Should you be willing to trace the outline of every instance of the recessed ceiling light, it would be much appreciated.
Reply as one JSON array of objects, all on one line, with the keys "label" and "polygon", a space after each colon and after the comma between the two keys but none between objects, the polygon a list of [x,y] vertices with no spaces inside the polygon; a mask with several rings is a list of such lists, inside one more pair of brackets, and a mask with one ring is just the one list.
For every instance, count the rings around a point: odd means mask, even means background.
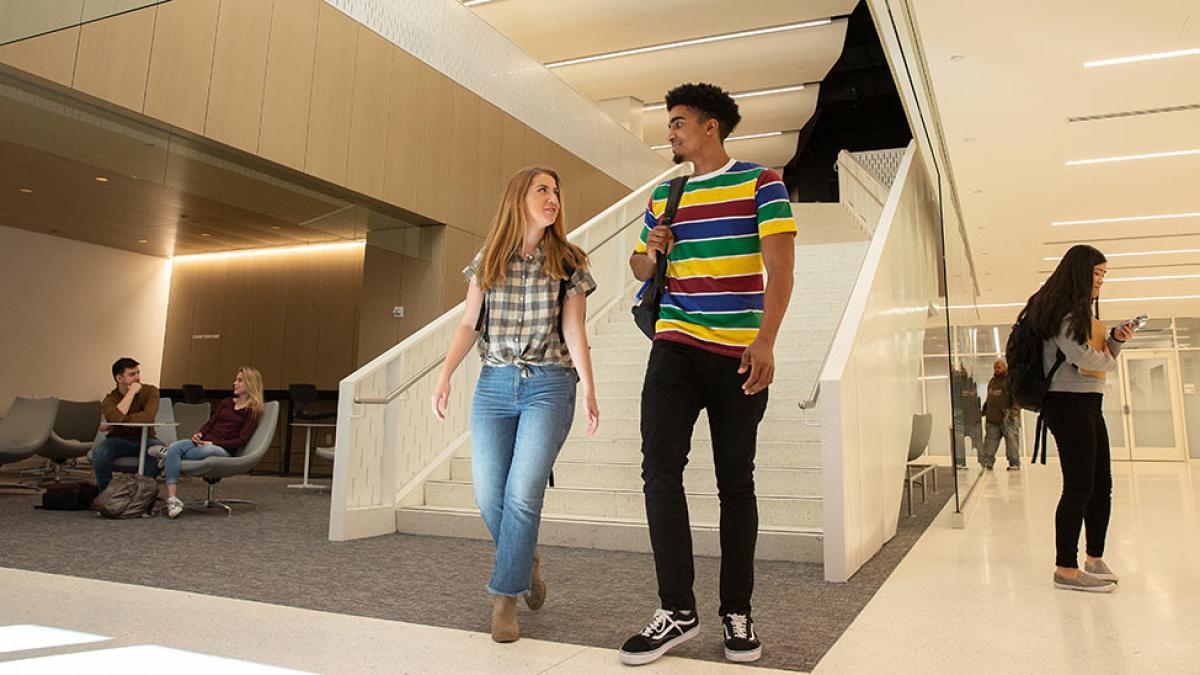
[{"label": "recessed ceiling light", "polygon": [[1065,162],[1065,166],[1072,166],[1104,163],[1137,160],[1174,157],[1194,155],[1200,155],[1200,149],[1190,149],[1188,150],[1168,151],[1164,152],[1117,156],[1078,160],[1070,160]]},{"label": "recessed ceiling light", "polygon": [[975,189],[974,191],[973,189],[973,194],[981,194],[985,191],[982,189]]},{"label": "recessed ceiling light", "polygon": [[276,230],[280,230],[281,228],[281,227],[277,225],[273,225],[272,224],[271,229]]},{"label": "recessed ceiling light", "polygon": [[[805,84],[795,85],[743,92],[730,94],[730,96],[736,100],[771,95],[794,92],[803,90],[808,86]],[[647,112],[661,110],[665,110],[666,106],[665,102],[655,103],[643,105],[643,111]]]},{"label": "recessed ceiling light", "polygon": [[1200,212],[1188,212],[1184,213],[1165,214],[1089,219],[1051,222],[1051,226],[1060,226],[1090,224],[1099,224],[1173,219],[1185,218],[1200,217]]},{"label": "recessed ceiling light", "polygon": [[950,60],[954,62],[960,62],[966,59],[966,56],[961,54],[955,54],[950,57]]},{"label": "recessed ceiling light", "polygon": [[104,176],[97,176],[93,178],[97,182],[103,182],[101,183],[109,182],[108,178]]},{"label": "recessed ceiling light", "polygon": [[683,47],[776,33],[828,25],[832,23],[831,18],[817,20],[709,36],[656,45],[624,50],[553,62],[545,64],[546,68],[551,69],[555,68],[666,50]]},{"label": "recessed ceiling light", "polygon": [[[766,132],[736,136],[730,136],[725,139],[725,143],[778,136],[793,130],[779,131]],[[651,146],[651,150],[659,150],[669,148],[671,144],[663,144],[659,145]]]},{"label": "recessed ceiling light", "polygon": [[1200,48],[1187,49],[1165,52],[1151,53],[1147,54],[1090,61],[1083,64],[1083,68],[1090,68],[1166,59],[1200,55]]},{"label": "recessed ceiling light", "polygon": [[140,238],[136,241],[140,244],[148,244],[150,240],[142,238]]},{"label": "recessed ceiling light", "polygon": [[203,237],[211,237],[211,234],[209,233],[200,233],[200,236]]},{"label": "recessed ceiling light", "polygon": [[[1193,254],[1200,253],[1200,249],[1173,249],[1169,250],[1156,250],[1137,252],[1109,253],[1105,254],[1107,258],[1144,256],[1165,255],[1174,255]],[[1062,256],[1044,257],[1043,261],[1058,261],[1062,259]]]},{"label": "recessed ceiling light", "polygon": [[31,194],[34,192],[31,188],[22,187],[18,189],[18,191],[25,194]]}]

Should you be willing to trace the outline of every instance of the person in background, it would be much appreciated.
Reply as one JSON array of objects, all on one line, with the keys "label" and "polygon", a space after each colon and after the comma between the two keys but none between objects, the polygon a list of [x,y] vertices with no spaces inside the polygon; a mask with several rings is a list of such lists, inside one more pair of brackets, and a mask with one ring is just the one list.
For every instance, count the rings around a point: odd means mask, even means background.
[{"label": "person in background", "polygon": [[577,382],[581,382],[591,435],[598,428],[599,412],[585,327],[586,296],[596,289],[584,251],[566,239],[558,175],[550,169],[530,166],[517,172],[509,181],[485,245],[463,272],[469,282],[465,313],[453,337],[431,400],[436,419],[444,420],[450,397],[452,375],[475,344],[484,363],[474,393],[471,414],[471,460],[476,502],[497,549],[488,590],[493,597],[491,635],[496,642],[514,642],[521,636],[515,606],[523,595],[530,610],[541,609],[547,596],[536,548],[546,485],[554,462],[569,433],[575,415]]},{"label": "person in background", "polygon": [[160,447],[150,454],[158,456],[159,468],[165,468],[166,502],[168,518],[175,519],[184,511],[184,504],[177,496],[177,485],[183,460],[198,460],[213,456],[228,457],[242,449],[256,430],[265,406],[262,376],[254,367],[244,366],[237,371],[233,383],[233,396],[223,400],[208,421],[189,439],[179,440],[164,449]]},{"label": "person in background", "polygon": [[[137,427],[115,426],[108,422],[124,422],[147,423],[154,422],[159,408],[159,391],[155,386],[141,383],[140,363],[130,357],[122,357],[112,364],[112,374],[116,387],[101,401],[101,410],[104,421],[99,429],[107,435],[92,450],[92,462],[97,489],[102,493],[112,480],[113,460],[123,457],[137,457],[141,446],[141,429]],[[149,427],[147,438],[147,450],[164,444],[156,436],[154,427]],[[148,475],[156,475],[156,468],[152,461],[145,467]]]},{"label": "person in background", "polygon": [[[1133,328],[1126,322],[1108,331],[1093,315],[1107,269],[1106,257],[1098,250],[1082,243],[1069,249],[1044,285],[1028,301],[1020,317],[1028,320],[1035,334],[1043,340],[1043,372],[1049,374],[1062,354],[1063,362],[1054,372],[1042,406],[1042,415],[1057,444],[1064,486],[1055,514],[1056,558],[1053,582],[1058,589],[1092,592],[1113,592],[1119,579],[1103,560],[1111,506],[1112,477],[1109,438],[1101,410],[1106,373],[1114,371],[1122,345],[1133,335]],[[1078,568],[1078,540],[1086,523],[1086,558],[1083,571]]]},{"label": "person in background", "polygon": [[1001,358],[994,362],[994,374],[987,386],[987,397],[982,407],[982,414],[985,420],[985,437],[979,456],[979,460],[984,469],[992,471],[1001,436],[1004,440],[1009,471],[1020,471],[1019,437],[1020,421],[1020,408],[1015,405],[1009,389],[1008,371],[1006,362]]}]

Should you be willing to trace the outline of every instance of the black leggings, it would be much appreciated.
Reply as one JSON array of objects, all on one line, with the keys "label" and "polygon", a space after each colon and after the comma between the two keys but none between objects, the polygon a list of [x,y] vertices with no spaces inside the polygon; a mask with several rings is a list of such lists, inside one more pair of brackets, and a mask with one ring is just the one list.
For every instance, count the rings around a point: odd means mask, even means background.
[{"label": "black leggings", "polygon": [[1104,552],[1106,534],[1111,511],[1112,474],[1108,432],[1101,412],[1102,394],[1051,392],[1046,396],[1042,411],[1045,421],[1057,444],[1063,478],[1063,491],[1056,512],[1056,565],[1065,568],[1078,568],[1078,543],[1081,529],[1086,522],[1086,555],[1099,558]]}]

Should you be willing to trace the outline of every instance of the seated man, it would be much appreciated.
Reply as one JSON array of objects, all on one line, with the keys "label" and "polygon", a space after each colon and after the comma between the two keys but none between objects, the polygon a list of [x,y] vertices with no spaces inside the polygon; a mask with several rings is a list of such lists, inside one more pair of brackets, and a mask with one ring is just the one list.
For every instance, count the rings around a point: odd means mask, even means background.
[{"label": "seated man", "polygon": [[[143,385],[140,380],[140,364],[132,358],[124,357],[117,360],[111,368],[116,387],[102,400],[101,409],[105,422],[154,422],[159,408],[159,390],[151,385]],[[103,491],[111,480],[113,460],[122,457],[137,457],[140,447],[141,431],[139,427],[116,426],[102,422],[100,429],[106,433],[106,437],[96,445],[92,452],[92,461],[98,490]],[[147,448],[164,444],[156,436],[154,427],[148,429]],[[146,473],[153,476],[158,472],[154,461],[147,461]]]}]

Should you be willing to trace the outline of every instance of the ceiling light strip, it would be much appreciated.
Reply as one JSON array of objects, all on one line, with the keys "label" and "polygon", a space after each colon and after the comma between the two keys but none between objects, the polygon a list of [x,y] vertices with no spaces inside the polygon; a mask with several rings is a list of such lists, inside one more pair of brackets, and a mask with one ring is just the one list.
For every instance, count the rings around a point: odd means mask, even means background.
[{"label": "ceiling light strip", "polygon": [[1200,48],[1185,49],[1167,52],[1161,52],[1091,61],[1083,63],[1083,68],[1091,68],[1168,59],[1200,55]]},{"label": "ceiling light strip", "polygon": [[[1113,253],[1105,254],[1107,258],[1145,256],[1166,255],[1179,255],[1200,253],[1200,249],[1194,248],[1189,249],[1154,250],[1150,251],[1135,252]],[[1062,259],[1062,256],[1043,257],[1043,261],[1058,261]]]},{"label": "ceiling light strip", "polygon": [[684,47],[797,30],[828,25],[834,21],[831,17],[817,20],[709,36],[600,54],[548,63],[544,66],[549,69],[605,60]]},{"label": "ceiling light strip", "polygon": [[[1122,298],[1101,298],[1100,303],[1120,303],[1166,301],[1200,300],[1200,293],[1191,295],[1161,296]],[[971,305],[950,305],[948,309],[955,310],[1003,308],[1017,308],[1026,306],[1026,302],[988,303],[983,303]]]},{"label": "ceiling light strip", "polygon": [[353,241],[306,245],[273,247],[176,256],[172,258],[173,262],[189,262],[209,260],[300,253],[312,253],[361,248],[366,245],[366,240],[355,240]]},{"label": "ceiling light strip", "polygon": [[478,5],[485,4],[492,2],[494,0],[464,0],[463,5],[467,7],[470,7]]},{"label": "ceiling light strip", "polygon": [[[724,143],[748,140],[779,136],[796,131],[797,130],[783,130],[776,131],[757,133],[738,136],[731,136],[725,139]],[[671,148],[670,144],[651,145],[651,150],[661,150]]]},{"label": "ceiling light strip", "polygon": [[1200,109],[1200,103],[1194,104],[1179,105],[1150,109],[1128,111],[1082,116],[1067,117],[1067,123],[1075,123],[1142,116],[1175,112],[1188,111]]},{"label": "ceiling light strip", "polygon": [[1200,274],[1186,274],[1182,275],[1143,276],[1137,277],[1105,277],[1105,283],[1118,282],[1155,281],[1194,279],[1200,279]]},{"label": "ceiling light strip", "polygon": [[1074,166],[1095,164],[1149,159],[1164,158],[1196,155],[1200,155],[1200,149],[1190,149],[1186,150],[1182,150],[1119,156],[1077,160],[1069,160],[1065,162],[1065,166]]},{"label": "ceiling light strip", "polygon": [[[801,84],[729,94],[736,100],[771,95],[790,93],[803,90],[816,83],[805,83]],[[661,110],[665,110],[667,106],[665,102],[659,102],[643,105],[643,111],[647,112]]]},{"label": "ceiling light strip", "polygon": [[1184,213],[1149,215],[1076,220],[1062,221],[1056,221],[1049,223],[1055,227],[1074,225],[1116,223],[1175,219],[1200,217],[1200,212],[1189,212]]}]

